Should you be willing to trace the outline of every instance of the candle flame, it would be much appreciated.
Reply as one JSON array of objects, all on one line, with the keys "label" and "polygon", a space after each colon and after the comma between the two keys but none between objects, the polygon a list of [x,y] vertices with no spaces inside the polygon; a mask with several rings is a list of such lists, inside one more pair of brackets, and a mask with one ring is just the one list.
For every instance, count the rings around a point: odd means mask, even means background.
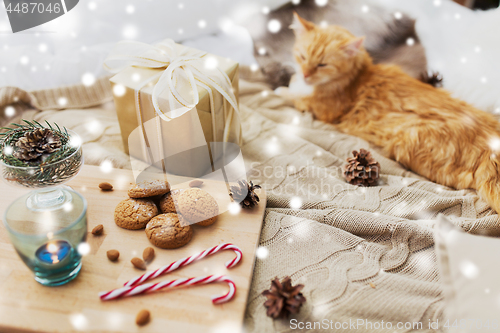
[{"label": "candle flame", "polygon": [[52,253],[56,253],[58,251],[58,247],[57,245],[53,243],[49,243],[47,247],[48,252]]},{"label": "candle flame", "polygon": [[54,264],[60,263],[59,262],[58,256],[54,254],[54,255],[51,256],[52,262]]}]

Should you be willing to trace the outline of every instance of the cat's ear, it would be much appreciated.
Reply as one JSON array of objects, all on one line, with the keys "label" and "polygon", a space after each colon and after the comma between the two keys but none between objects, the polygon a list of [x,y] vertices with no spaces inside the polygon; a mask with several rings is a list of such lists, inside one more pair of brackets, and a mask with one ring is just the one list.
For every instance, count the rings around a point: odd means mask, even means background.
[{"label": "cat's ear", "polygon": [[313,29],[314,29],[314,24],[302,18],[294,11],[293,16],[294,14],[293,24],[289,27],[294,30],[294,31],[297,37],[298,36],[304,33]]},{"label": "cat's ear", "polygon": [[364,42],[365,38],[364,36],[362,37],[358,37],[354,39],[347,44],[341,47],[341,49],[345,52],[347,56],[352,57],[358,54]]}]

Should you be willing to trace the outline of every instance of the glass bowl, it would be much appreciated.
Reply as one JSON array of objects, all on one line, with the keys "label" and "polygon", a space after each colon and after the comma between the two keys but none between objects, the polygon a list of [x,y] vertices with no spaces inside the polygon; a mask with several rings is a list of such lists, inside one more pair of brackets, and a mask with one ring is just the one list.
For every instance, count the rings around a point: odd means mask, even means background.
[{"label": "glass bowl", "polygon": [[83,165],[82,142],[79,136],[72,131],[68,131],[70,138],[70,144],[73,151],[63,159],[58,161],[40,165],[23,167],[10,165],[0,160],[0,174],[3,179],[8,185],[35,189],[27,199],[26,205],[29,209],[38,211],[59,209],[63,205],[71,200],[71,196],[62,184],[66,183],[77,175]]}]

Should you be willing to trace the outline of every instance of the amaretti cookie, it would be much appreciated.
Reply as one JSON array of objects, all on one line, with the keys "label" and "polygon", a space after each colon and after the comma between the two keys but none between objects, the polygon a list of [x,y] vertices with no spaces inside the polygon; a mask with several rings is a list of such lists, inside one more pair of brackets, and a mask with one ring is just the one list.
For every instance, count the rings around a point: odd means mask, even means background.
[{"label": "amaretti cookie", "polygon": [[158,208],[152,200],[146,199],[134,199],[130,198],[120,202],[115,208],[114,219],[116,224],[120,227],[131,230],[143,229],[149,221],[158,214]]},{"label": "amaretti cookie", "polygon": [[167,180],[153,180],[149,181],[143,181],[138,183],[128,191],[129,198],[143,198],[150,197],[158,195],[162,195],[170,191],[170,186]]},{"label": "amaretti cookie", "polygon": [[182,189],[174,189],[176,190],[172,190],[168,193],[162,196],[160,200],[159,206],[162,213],[177,213],[176,203],[180,194],[182,193]]},{"label": "amaretti cookie", "polygon": [[188,243],[191,239],[193,234],[193,228],[189,225],[182,226],[180,222],[177,214],[171,213],[166,214],[161,214],[153,218],[147,225],[145,231],[150,242],[155,246],[166,249],[172,249],[181,247]]},{"label": "amaretti cookie", "polygon": [[219,213],[218,205],[215,199],[207,192],[198,188],[191,188],[183,191],[178,198],[178,205],[179,213],[191,224],[197,223],[198,225],[205,226],[209,226],[215,222]]}]

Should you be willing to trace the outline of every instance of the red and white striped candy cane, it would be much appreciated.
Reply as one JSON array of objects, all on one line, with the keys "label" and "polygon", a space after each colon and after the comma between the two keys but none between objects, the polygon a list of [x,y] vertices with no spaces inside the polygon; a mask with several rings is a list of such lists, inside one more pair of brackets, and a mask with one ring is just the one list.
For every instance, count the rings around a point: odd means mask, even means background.
[{"label": "red and white striped candy cane", "polygon": [[242,258],[242,252],[240,248],[232,244],[228,243],[224,243],[201,252],[195,255],[185,258],[181,259],[170,264],[162,267],[152,272],[147,273],[133,279],[125,283],[124,286],[134,286],[143,283],[147,281],[176,270],[182,267],[190,264],[195,261],[202,259],[208,256],[223,250],[234,250],[237,256],[232,260],[227,261],[224,265],[228,268],[232,268],[240,262]]},{"label": "red and white striped candy cane", "polygon": [[186,278],[156,283],[151,283],[134,286],[124,287],[107,292],[101,292],[99,295],[101,300],[104,301],[111,300],[123,297],[127,297],[152,292],[162,289],[169,289],[177,287],[197,285],[204,284],[208,284],[216,282],[227,282],[229,286],[229,290],[227,294],[212,296],[212,302],[215,304],[221,304],[227,302],[233,298],[236,292],[236,286],[232,279],[226,276],[216,276],[210,275],[210,276],[191,278]]}]

